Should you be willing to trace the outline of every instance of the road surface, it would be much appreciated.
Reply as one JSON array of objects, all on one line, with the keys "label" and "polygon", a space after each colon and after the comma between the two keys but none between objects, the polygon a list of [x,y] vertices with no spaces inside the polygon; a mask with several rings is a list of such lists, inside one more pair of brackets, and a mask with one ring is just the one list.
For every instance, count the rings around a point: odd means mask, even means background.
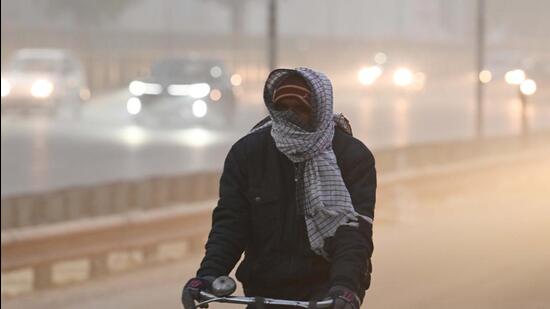
[{"label": "road surface", "polygon": [[53,119],[40,115],[22,116],[9,114],[2,117],[2,158],[1,162],[2,184],[2,197],[24,193],[53,190],[61,188],[161,175],[177,175],[199,171],[221,169],[226,153],[231,145],[264,116],[265,111],[261,105],[251,106],[240,106],[234,124],[228,128],[188,127],[166,129],[160,128],[143,127],[136,124],[126,112],[124,102],[126,96],[115,94],[98,102],[90,103],[84,109],[81,119],[74,120],[63,116]]},{"label": "road surface", "polygon": [[[461,169],[380,186],[375,227],[375,247],[373,280],[363,308],[471,309],[475,308],[522,309],[541,309],[550,307],[550,227],[548,219],[550,215],[550,153],[546,152],[473,165]],[[40,292],[2,301],[2,307],[6,309],[39,308],[43,309],[122,308],[142,309],[149,308],[179,308],[179,290],[186,278],[192,276],[200,260],[197,254],[182,262],[144,269],[70,287]],[[229,306],[212,305],[212,308],[224,308]]]},{"label": "road surface", "polygon": [[[1,124],[1,197],[20,194],[152,176],[180,174],[200,170],[219,170],[226,153],[231,145],[265,115],[265,108],[260,100],[261,92],[245,97],[257,97],[259,101],[239,103],[233,124],[221,129],[208,126],[188,128],[150,128],[136,125],[124,107],[129,94],[124,89],[98,98],[86,104],[80,119],[73,120],[64,115],[53,119],[36,115],[24,117],[3,112]],[[423,92],[398,92],[387,94],[366,89],[335,93],[335,110],[344,113],[351,121],[355,135],[367,144],[371,149],[400,146],[430,141],[473,138],[475,110],[468,92],[471,87],[463,82],[458,85],[434,83]],[[508,89],[490,88],[487,93],[486,116],[486,134],[491,135],[515,135],[521,130],[520,104],[512,91]],[[528,117],[532,130],[550,128],[550,101],[541,96],[533,98],[528,110]],[[465,99],[459,99],[448,93],[462,93]]]}]

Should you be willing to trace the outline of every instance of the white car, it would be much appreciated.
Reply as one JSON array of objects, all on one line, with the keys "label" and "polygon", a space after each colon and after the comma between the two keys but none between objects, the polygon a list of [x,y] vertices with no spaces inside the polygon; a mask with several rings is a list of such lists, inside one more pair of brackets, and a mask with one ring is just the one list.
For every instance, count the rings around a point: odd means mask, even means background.
[{"label": "white car", "polygon": [[61,105],[68,106],[73,111],[77,111],[80,107],[82,101],[88,99],[90,95],[83,67],[76,57],[70,51],[55,49],[20,49],[13,55],[6,66],[7,70],[2,72],[1,83],[2,110],[13,109],[43,109],[55,113]]}]

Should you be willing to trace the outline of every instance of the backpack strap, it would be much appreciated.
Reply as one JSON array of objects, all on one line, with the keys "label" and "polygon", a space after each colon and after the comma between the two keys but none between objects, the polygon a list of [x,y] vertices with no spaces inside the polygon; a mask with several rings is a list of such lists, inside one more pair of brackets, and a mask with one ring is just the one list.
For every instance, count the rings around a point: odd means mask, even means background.
[{"label": "backpack strap", "polygon": [[334,115],[334,121],[336,122],[336,126],[341,129],[346,133],[351,136],[353,136],[352,129],[349,120],[341,113],[339,113]]}]

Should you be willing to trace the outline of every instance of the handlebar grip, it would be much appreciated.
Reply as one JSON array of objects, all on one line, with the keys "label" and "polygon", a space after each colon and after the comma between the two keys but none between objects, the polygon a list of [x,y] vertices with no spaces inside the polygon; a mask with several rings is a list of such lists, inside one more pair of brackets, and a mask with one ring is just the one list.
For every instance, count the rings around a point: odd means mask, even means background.
[{"label": "handlebar grip", "polygon": [[266,308],[265,303],[265,299],[266,298],[257,296],[257,297],[254,298],[255,302],[255,305],[257,309],[264,309]]},{"label": "handlebar grip", "polygon": [[194,299],[190,291],[184,288],[182,292],[182,299],[181,299],[184,309],[195,309],[195,304]]},{"label": "handlebar grip", "polygon": [[317,309],[317,301],[310,300],[312,301],[309,301],[308,305],[308,309]]}]

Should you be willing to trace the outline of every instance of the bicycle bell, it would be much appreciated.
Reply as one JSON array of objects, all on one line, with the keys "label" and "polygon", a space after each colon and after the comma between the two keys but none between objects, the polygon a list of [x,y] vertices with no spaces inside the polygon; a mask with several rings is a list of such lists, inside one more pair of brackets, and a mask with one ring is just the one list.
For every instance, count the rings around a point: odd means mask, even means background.
[{"label": "bicycle bell", "polygon": [[213,294],[219,297],[223,297],[231,295],[236,289],[236,285],[235,281],[231,278],[227,276],[220,276],[213,281],[212,286],[212,290]]}]

